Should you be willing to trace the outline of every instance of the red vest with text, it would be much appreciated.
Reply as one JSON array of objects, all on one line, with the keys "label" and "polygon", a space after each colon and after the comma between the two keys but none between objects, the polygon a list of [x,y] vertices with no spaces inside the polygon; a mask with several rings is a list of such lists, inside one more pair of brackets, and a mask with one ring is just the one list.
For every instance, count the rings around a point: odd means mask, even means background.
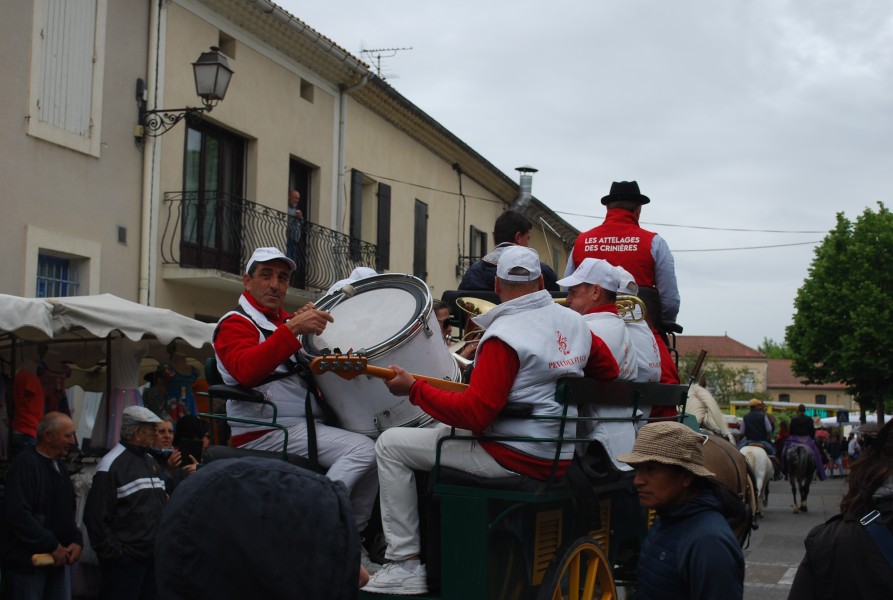
[{"label": "red vest with text", "polygon": [[616,208],[608,210],[604,223],[579,235],[574,245],[572,254],[574,265],[579,266],[584,259],[588,257],[606,260],[612,265],[623,267],[632,275],[639,286],[655,287],[655,266],[651,251],[651,244],[655,233],[641,229],[633,213],[625,209]]}]

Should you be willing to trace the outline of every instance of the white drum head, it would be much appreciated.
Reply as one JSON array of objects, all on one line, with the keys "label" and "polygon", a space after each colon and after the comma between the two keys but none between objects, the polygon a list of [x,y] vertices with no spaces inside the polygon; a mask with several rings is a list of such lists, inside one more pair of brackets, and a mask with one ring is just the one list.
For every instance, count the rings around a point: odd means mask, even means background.
[{"label": "white drum head", "polygon": [[304,335],[301,340],[305,352],[313,356],[322,355],[326,349],[333,351],[337,348],[343,352],[364,349],[369,357],[385,352],[422,326],[431,310],[431,299],[426,285],[420,279],[407,275],[386,274],[363,279],[354,286],[356,291],[354,297],[346,297],[342,291],[323,298],[317,303],[317,308],[327,311],[329,306],[333,306],[330,312],[334,319],[320,336]]}]

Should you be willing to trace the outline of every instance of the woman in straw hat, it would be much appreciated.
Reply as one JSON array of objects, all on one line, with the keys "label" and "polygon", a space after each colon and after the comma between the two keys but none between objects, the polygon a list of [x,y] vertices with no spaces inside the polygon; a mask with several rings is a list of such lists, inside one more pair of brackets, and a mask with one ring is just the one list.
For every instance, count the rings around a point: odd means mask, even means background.
[{"label": "woman in straw hat", "polygon": [[640,600],[707,599],[741,599],[743,595],[744,563],[742,551],[727,519],[741,518],[742,507],[727,490],[713,480],[714,474],[704,467],[703,445],[707,438],[676,421],[649,423],[641,428],[631,453],[618,455],[618,459],[636,467],[634,481],[642,507],[656,510],[658,516],[643,544],[638,565],[636,598]]},{"label": "woman in straw hat", "polygon": [[880,598],[893,598],[893,419],[879,430],[863,432],[865,451],[861,458],[852,464],[848,480],[849,487],[840,504],[841,514],[814,528],[805,539],[806,554],[797,571],[789,596],[791,600],[846,598],[857,599]]}]

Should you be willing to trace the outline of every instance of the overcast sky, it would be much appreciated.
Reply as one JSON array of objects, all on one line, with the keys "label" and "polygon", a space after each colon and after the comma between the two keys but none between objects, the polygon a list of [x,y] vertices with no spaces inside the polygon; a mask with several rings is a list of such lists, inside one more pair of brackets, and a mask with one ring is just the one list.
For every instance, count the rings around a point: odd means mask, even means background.
[{"label": "overcast sky", "polygon": [[815,246],[834,225],[838,211],[852,219],[881,200],[889,206],[893,180],[893,6],[889,0],[704,0],[452,1],[396,0],[278,0],[278,4],[373,67],[376,58],[361,49],[412,48],[381,59],[382,74],[399,92],[514,179],[516,166],[531,165],[539,169],[533,180],[533,194],[581,231],[599,224],[605,213],[599,201],[614,181],[635,179],[652,202],[643,208],[642,225],[663,235],[674,253],[682,301],[679,322],[690,335],[728,335],[756,349],[765,337],[780,342],[793,314],[793,297],[807,275]]}]

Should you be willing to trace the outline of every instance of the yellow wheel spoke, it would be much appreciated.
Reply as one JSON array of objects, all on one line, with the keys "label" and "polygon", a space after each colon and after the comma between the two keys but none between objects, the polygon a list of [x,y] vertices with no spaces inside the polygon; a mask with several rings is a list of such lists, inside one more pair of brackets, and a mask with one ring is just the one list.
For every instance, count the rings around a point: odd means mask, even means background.
[{"label": "yellow wheel spoke", "polygon": [[577,553],[572,559],[569,565],[568,590],[568,596],[569,600],[579,600],[580,565],[581,561],[581,554]]},{"label": "yellow wheel spoke", "polygon": [[552,580],[555,586],[552,590],[551,599],[557,600],[616,600],[616,591],[611,570],[603,553],[596,543],[590,540],[578,544],[569,554],[565,556],[557,578]]}]

